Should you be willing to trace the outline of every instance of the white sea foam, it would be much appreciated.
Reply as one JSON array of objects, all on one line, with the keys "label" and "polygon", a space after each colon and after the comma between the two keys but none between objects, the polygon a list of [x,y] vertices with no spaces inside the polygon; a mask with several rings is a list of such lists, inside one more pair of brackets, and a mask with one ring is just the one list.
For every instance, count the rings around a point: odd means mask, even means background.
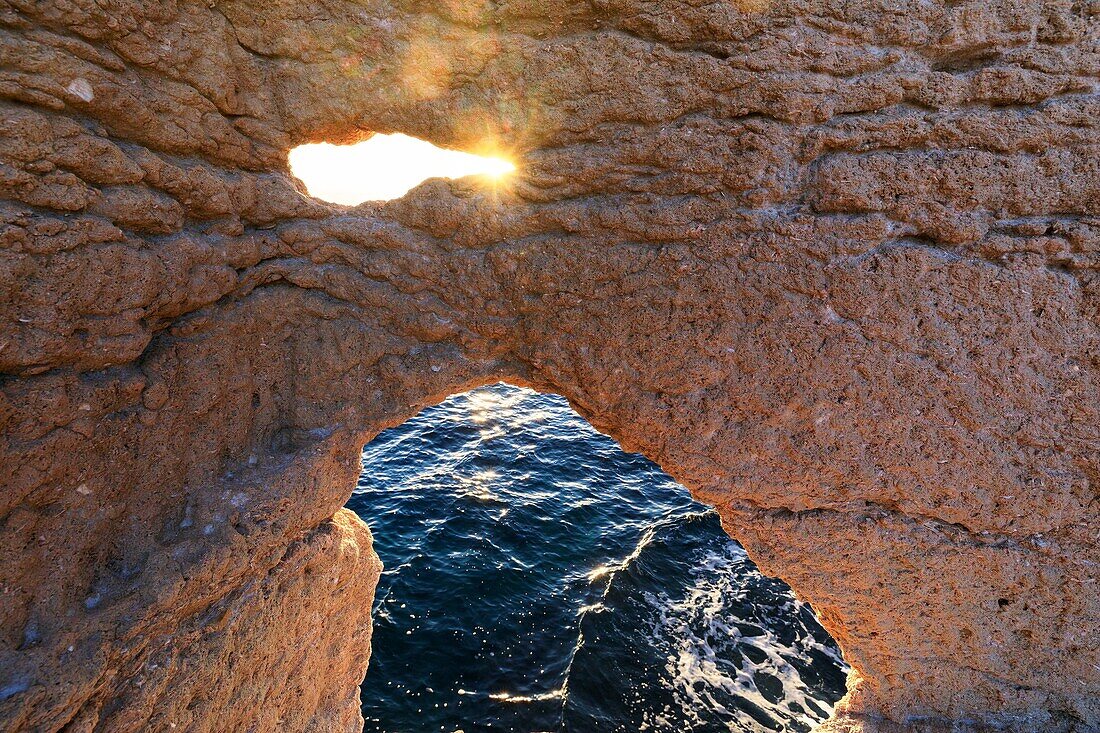
[{"label": "white sea foam", "polygon": [[[743,550],[731,543],[724,552],[708,550],[693,572],[693,583],[684,598],[677,600],[646,593],[647,601],[657,610],[654,637],[670,640],[666,669],[672,680],[674,697],[682,709],[672,719],[701,721],[693,710],[719,711],[732,731],[760,731],[760,724],[746,712],[723,705],[722,699],[734,696],[755,705],[777,721],[809,728],[830,714],[833,707],[816,697],[789,660],[804,659],[810,664],[808,654],[813,648],[844,664],[834,649],[825,646],[808,634],[801,634],[790,644],[785,644],[768,628],[761,626],[762,634],[748,638],[743,635],[729,609],[729,604],[744,601],[751,590],[738,582],[745,576],[735,568],[748,562]],[[759,672],[767,673],[782,683],[783,695],[774,703],[759,689],[754,675]],[[762,660],[759,664],[742,654],[739,667],[732,662],[731,649],[752,645]],[[793,597],[775,612],[789,619],[797,618],[803,604]],[[646,723],[654,729],[666,729],[667,718],[655,712]]]}]

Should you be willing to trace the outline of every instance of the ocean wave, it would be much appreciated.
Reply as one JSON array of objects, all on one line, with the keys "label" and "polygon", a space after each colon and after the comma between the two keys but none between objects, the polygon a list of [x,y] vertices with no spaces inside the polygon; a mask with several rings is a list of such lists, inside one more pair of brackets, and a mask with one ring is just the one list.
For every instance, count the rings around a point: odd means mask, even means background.
[{"label": "ocean wave", "polygon": [[[803,679],[801,670],[817,663],[811,652],[826,656],[840,669],[845,666],[836,646],[825,644],[799,622],[803,604],[791,595],[777,603],[752,596],[759,584],[747,569],[748,558],[740,547],[730,542],[724,549],[702,552],[691,572],[693,581],[679,600],[649,593],[645,596],[657,613],[652,633],[670,647],[666,667],[682,715],[700,722],[698,711],[706,710],[726,718],[730,730],[757,731],[762,724],[776,731],[783,723],[797,730],[807,730],[831,714],[832,706],[819,689]],[[735,612],[746,604],[752,604],[757,622],[746,635],[744,614]],[[781,637],[776,628],[795,631]],[[727,705],[730,697],[739,702],[737,706]]]},{"label": "ocean wave", "polygon": [[722,530],[715,511],[692,501],[686,490],[641,456],[626,453],[590,426],[559,397],[500,385],[455,396],[375,438],[363,451],[363,471],[349,506],[370,524],[385,568],[376,594],[372,659],[361,693],[367,730],[389,733],[436,730],[604,733],[803,729],[825,715],[844,689],[844,667],[834,643],[782,583],[764,577]]}]

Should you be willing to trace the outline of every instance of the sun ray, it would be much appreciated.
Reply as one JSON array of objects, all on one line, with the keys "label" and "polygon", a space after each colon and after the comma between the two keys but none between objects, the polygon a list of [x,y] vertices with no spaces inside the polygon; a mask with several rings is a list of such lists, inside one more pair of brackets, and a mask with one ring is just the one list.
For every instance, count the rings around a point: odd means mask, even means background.
[{"label": "sun ray", "polygon": [[398,198],[423,181],[434,177],[457,178],[472,175],[485,175],[497,180],[516,168],[507,160],[440,148],[428,142],[399,133],[374,135],[368,140],[349,146],[341,146],[324,143],[302,145],[290,151],[289,160],[292,172],[303,182],[312,196],[332,203],[354,205],[369,201],[383,201]]}]

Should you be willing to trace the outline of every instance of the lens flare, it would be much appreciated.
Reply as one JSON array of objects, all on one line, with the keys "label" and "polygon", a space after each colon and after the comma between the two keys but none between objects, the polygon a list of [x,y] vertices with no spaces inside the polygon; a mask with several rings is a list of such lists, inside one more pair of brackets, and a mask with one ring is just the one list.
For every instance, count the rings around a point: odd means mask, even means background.
[{"label": "lens flare", "polygon": [[368,201],[383,201],[398,198],[423,181],[434,177],[453,178],[479,174],[499,179],[516,168],[507,160],[440,148],[428,142],[398,133],[376,135],[365,141],[349,146],[339,146],[326,143],[302,145],[290,151],[289,161],[292,172],[302,181],[312,196],[333,203],[353,206]]}]

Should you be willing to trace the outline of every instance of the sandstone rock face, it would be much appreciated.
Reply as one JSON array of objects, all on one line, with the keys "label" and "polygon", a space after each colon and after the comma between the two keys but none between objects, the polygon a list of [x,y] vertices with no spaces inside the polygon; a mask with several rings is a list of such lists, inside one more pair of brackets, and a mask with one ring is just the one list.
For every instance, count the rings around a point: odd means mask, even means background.
[{"label": "sandstone rock face", "polygon": [[[0,6],[0,482],[0,720],[7,731],[353,731],[360,725],[356,690],[369,656],[371,594],[380,569],[366,527],[340,508],[353,488],[362,443],[450,393],[500,379],[562,394],[598,428],[653,459],[718,511],[765,572],[783,577],[814,606],[856,670],[833,730],[957,720],[1049,732],[1100,728],[1100,519],[1100,5],[1094,0],[603,0],[383,2],[9,0]],[[312,200],[287,172],[286,151],[306,141],[347,142],[395,130],[457,148],[508,152],[520,169],[509,183],[430,181],[393,203],[348,209]]]}]

